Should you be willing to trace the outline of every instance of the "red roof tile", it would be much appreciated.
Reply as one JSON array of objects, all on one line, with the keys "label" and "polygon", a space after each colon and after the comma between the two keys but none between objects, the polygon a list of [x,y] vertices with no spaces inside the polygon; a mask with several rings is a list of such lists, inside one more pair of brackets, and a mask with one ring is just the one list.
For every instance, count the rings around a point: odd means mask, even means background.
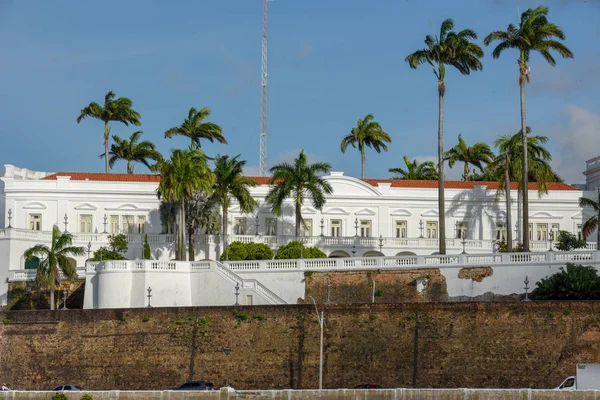
[{"label": "red roof tile", "polygon": [[[59,172],[41,179],[46,180],[56,180],[58,176],[70,176],[71,180],[84,181],[82,180],[99,181],[124,182],[152,182],[157,183],[161,180],[159,175],[149,174],[120,174],[65,172]],[[383,179],[364,179],[363,181],[368,184],[377,187],[379,183],[388,183],[395,188],[427,188],[436,189],[438,186],[438,181],[434,180],[405,180]],[[475,186],[487,186],[488,189],[495,190],[499,187],[497,182],[468,181],[445,181],[445,189],[471,189]],[[550,183],[547,185],[549,190],[579,190],[571,185],[563,183]],[[267,185],[270,177],[253,177],[249,176],[248,178],[256,182],[260,185]],[[537,183],[529,183],[529,190],[538,190]],[[517,183],[511,183],[511,190],[517,190]]]}]

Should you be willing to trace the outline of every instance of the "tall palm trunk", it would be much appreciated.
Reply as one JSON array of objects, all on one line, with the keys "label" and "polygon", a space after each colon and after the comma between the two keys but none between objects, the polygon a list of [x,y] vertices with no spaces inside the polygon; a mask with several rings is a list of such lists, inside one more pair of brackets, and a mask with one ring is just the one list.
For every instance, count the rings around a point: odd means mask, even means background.
[{"label": "tall palm trunk", "polygon": [[439,99],[439,109],[438,132],[438,169],[439,173],[438,184],[438,196],[439,218],[439,254],[446,254],[446,243],[445,220],[445,207],[444,184],[444,166],[443,135],[444,100],[444,93],[445,89],[443,80],[441,80],[438,85]]},{"label": "tall palm trunk", "polygon": [[225,198],[223,204],[222,230],[223,246],[223,250],[226,255],[226,259],[228,259],[228,245],[227,241],[228,223],[228,202],[227,198]]},{"label": "tall palm trunk", "polygon": [[302,204],[300,198],[300,192],[299,190],[296,196],[295,213],[296,225],[295,234],[296,240],[297,240],[300,234],[300,228],[302,221],[301,212],[301,208]]},{"label": "tall palm trunk", "polygon": [[512,252],[513,247],[512,238],[512,223],[511,200],[511,192],[509,170],[509,159],[507,155],[506,159],[505,178],[505,186],[506,208],[506,236],[507,252]]},{"label": "tall palm trunk", "polygon": [[188,261],[195,261],[195,233],[193,228],[189,229],[188,230]]},{"label": "tall palm trunk", "polygon": [[524,61],[521,61],[524,57],[521,57],[520,63],[520,77],[519,81],[520,85],[520,96],[521,118],[522,142],[523,147],[522,166],[522,184],[523,216],[522,221],[523,227],[522,231],[523,241],[523,251],[530,252],[529,233],[528,190],[528,152],[527,143],[526,120],[525,95],[525,85],[526,81],[527,67]]},{"label": "tall palm trunk", "polygon": [[127,163],[127,173],[129,174],[133,174],[133,165],[131,160],[128,160]]},{"label": "tall palm trunk", "polygon": [[184,201],[182,200],[177,203],[178,211],[177,241],[176,246],[176,259],[181,261],[185,261],[186,257],[185,252],[186,254],[185,231],[185,218]]},{"label": "tall palm trunk", "polygon": [[105,156],[105,171],[108,175],[109,171],[109,130],[108,121],[105,121],[104,136]]},{"label": "tall palm trunk", "polygon": [[464,181],[468,181],[468,177],[469,171],[468,163],[466,161],[464,164],[464,168],[463,173]]},{"label": "tall palm trunk", "polygon": [[364,147],[365,146],[361,147],[361,179],[365,179],[365,174],[366,156]]}]

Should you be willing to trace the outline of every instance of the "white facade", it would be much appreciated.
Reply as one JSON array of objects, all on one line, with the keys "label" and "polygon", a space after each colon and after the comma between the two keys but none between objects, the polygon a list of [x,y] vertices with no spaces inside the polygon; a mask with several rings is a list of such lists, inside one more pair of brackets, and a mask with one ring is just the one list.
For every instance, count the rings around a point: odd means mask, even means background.
[{"label": "white facade", "polygon": [[[144,234],[148,234],[153,260],[170,261],[174,254],[173,235],[163,234],[158,209],[160,202],[155,194],[160,178],[153,175],[100,174],[92,173],[43,173],[5,165],[0,180],[0,266],[0,305],[6,304],[6,279],[32,275],[27,271],[23,254],[26,249],[38,243],[49,243],[53,224],[73,234],[75,245],[87,247],[93,252],[108,244],[108,234],[125,232],[129,245],[128,259],[141,259]],[[362,180],[333,172],[324,178],[334,187],[322,211],[316,210],[307,202],[301,212],[310,228],[302,230],[306,246],[318,246],[330,257],[357,257],[411,255],[431,255],[438,249],[437,181]],[[496,240],[506,235],[504,196],[496,198],[496,183],[476,182],[446,182],[446,232],[448,253],[490,253]],[[578,234],[584,215],[577,203],[583,192],[565,184],[551,184],[548,194],[540,197],[532,186],[530,197],[530,229],[532,251],[547,251],[553,233],[560,229]],[[269,189],[264,178],[255,178],[260,184],[250,192],[260,205],[252,214],[242,215],[235,203],[230,209],[228,241],[253,241],[266,243],[274,249],[294,239],[294,212],[291,203],[284,207],[283,216],[274,216],[264,199]],[[196,237],[195,260],[217,259],[224,249],[220,235],[200,235]],[[512,193],[512,229],[515,233],[517,191],[515,187]],[[85,257],[75,260],[83,276]]]},{"label": "white facade", "polygon": [[586,191],[594,191],[600,188],[600,155],[586,161],[586,169],[583,174],[586,176]]}]

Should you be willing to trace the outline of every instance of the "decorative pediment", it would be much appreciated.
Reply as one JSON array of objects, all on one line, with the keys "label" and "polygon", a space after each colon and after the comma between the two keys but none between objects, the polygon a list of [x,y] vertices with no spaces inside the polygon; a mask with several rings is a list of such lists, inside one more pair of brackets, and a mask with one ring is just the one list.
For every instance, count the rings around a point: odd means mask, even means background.
[{"label": "decorative pediment", "polygon": [[324,211],[323,210],[323,214],[326,215],[348,215],[351,213],[347,211],[342,209],[343,208],[332,208]]},{"label": "decorative pediment", "polygon": [[316,214],[318,211],[312,207],[306,206],[304,207],[302,207],[301,212],[303,215],[306,214]]},{"label": "decorative pediment", "polygon": [[94,211],[98,208],[89,203],[83,203],[79,205],[74,207],[75,211],[76,210]]},{"label": "decorative pediment", "polygon": [[576,220],[577,220],[581,221],[583,217],[583,216],[582,212],[580,212],[576,214],[571,217],[571,219]]},{"label": "decorative pediment", "polygon": [[43,203],[37,202],[31,202],[22,207],[24,208],[22,209],[35,210],[42,210],[47,208]]},{"label": "decorative pediment", "polygon": [[560,216],[552,215],[551,213],[547,212],[537,212],[530,215],[530,219],[548,219],[559,220],[563,218],[564,217]]},{"label": "decorative pediment", "polygon": [[422,218],[423,217],[438,217],[439,215],[438,211],[433,209],[431,209],[421,213]]},{"label": "decorative pediment", "polygon": [[355,215],[361,216],[364,215],[368,216],[372,216],[376,215],[376,212],[370,209],[366,208],[365,208],[355,212]]},{"label": "decorative pediment", "polygon": [[104,209],[107,211],[136,211],[140,212],[145,211],[150,211],[150,209],[146,208],[141,208],[134,204],[130,203],[126,203],[119,206],[115,208],[116,207],[108,207]]},{"label": "decorative pediment", "polygon": [[407,217],[412,216],[412,214],[409,210],[405,209],[395,209],[389,214],[392,216],[403,216]]}]

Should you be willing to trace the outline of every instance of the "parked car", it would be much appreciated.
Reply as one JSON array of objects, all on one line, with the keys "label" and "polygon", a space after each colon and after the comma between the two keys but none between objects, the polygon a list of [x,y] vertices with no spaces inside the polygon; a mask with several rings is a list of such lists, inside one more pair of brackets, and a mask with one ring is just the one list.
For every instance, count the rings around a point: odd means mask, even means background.
[{"label": "parked car", "polygon": [[83,388],[79,387],[75,385],[69,384],[65,384],[67,385],[60,385],[53,389],[53,391],[83,391]]},{"label": "parked car", "polygon": [[381,387],[380,385],[372,384],[362,384],[354,387],[354,389],[381,389]]},{"label": "parked car", "polygon": [[200,390],[216,390],[216,389],[213,383],[204,381],[191,381],[183,384],[171,390],[193,391]]}]

